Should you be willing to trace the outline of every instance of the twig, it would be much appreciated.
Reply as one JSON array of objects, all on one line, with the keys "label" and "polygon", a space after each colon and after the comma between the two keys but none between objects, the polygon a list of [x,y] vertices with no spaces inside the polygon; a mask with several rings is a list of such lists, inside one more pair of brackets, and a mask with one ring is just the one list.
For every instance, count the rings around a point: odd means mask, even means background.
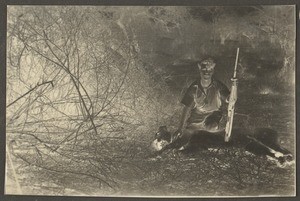
[{"label": "twig", "polygon": [[27,92],[22,95],[11,103],[6,106],[7,109],[9,107],[18,101],[22,98],[24,97],[39,87],[46,84],[51,84],[52,87],[54,87],[53,81],[47,81],[45,82],[44,82],[40,84],[39,83],[34,87]]}]

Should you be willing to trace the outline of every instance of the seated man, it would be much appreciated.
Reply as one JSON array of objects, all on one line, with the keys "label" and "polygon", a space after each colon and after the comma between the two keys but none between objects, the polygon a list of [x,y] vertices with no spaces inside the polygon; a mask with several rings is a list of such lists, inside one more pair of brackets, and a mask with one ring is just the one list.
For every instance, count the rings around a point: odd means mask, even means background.
[{"label": "seated man", "polygon": [[[188,137],[200,130],[205,130],[211,132],[217,132],[222,130],[225,126],[227,118],[223,118],[223,114],[227,116],[226,106],[229,98],[230,92],[226,86],[221,82],[213,78],[214,71],[216,64],[212,58],[206,58],[197,64],[199,71],[200,78],[192,83],[186,92],[181,102],[184,105],[179,127],[173,140],[183,136]],[[236,79],[234,79],[232,84],[236,84]],[[220,123],[223,122],[223,124],[220,129]],[[236,90],[234,93],[236,97]]]}]

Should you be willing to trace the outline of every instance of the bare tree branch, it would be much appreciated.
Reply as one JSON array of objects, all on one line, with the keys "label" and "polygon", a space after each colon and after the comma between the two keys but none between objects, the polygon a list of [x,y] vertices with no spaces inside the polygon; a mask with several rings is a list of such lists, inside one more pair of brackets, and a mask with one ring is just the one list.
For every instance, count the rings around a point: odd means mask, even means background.
[{"label": "bare tree branch", "polygon": [[24,97],[33,91],[37,89],[37,88],[46,84],[51,84],[52,88],[53,86],[54,88],[53,81],[48,81],[44,82],[40,84],[39,83],[34,87],[22,95],[11,103],[6,106],[6,108],[7,108],[14,104],[22,98]]}]

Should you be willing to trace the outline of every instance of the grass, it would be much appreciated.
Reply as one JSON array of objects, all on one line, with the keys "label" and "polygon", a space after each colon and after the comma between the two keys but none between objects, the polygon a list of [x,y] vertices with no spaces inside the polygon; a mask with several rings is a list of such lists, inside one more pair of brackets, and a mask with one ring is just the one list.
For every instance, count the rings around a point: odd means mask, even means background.
[{"label": "grass", "polygon": [[[100,196],[105,195],[128,196],[246,196],[268,195],[279,196],[289,196],[295,193],[295,165],[279,168],[274,162],[262,157],[254,156],[245,152],[242,148],[235,148],[231,147],[218,149],[201,150],[195,153],[187,155],[177,151],[171,150],[164,152],[161,156],[154,158],[149,158],[150,148],[150,136],[154,135],[155,130],[130,139],[107,141],[110,148],[110,163],[114,168],[110,169],[111,188],[93,178],[82,175],[75,175],[67,172],[61,173],[50,171],[33,166],[28,166],[18,158],[14,158],[23,192],[27,194],[50,195],[85,195]],[[236,119],[234,124],[250,127],[271,127],[279,132],[280,143],[294,153],[294,125],[287,126],[287,122],[293,122],[293,112],[290,96],[262,95],[248,96],[240,96],[237,111],[245,115]],[[84,172],[91,172],[96,175],[98,171],[86,164],[81,164],[77,168]],[[7,176],[10,186],[14,186],[14,181],[9,162]],[[96,155],[92,160],[97,164],[101,164]],[[14,193],[14,188],[7,192]],[[76,153],[81,154],[85,149]],[[62,170],[68,166],[62,166]],[[77,169],[73,164],[72,168]]]}]

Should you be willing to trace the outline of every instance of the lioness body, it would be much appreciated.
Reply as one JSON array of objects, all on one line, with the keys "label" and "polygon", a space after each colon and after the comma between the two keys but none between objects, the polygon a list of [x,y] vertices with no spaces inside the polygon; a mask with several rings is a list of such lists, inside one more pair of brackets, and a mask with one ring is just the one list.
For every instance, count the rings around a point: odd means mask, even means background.
[{"label": "lioness body", "polygon": [[172,134],[168,131],[166,127],[160,127],[159,132],[155,136],[156,141],[164,141],[164,145],[156,152],[157,155],[168,149],[173,149],[184,150],[187,152],[192,152],[201,149],[216,147],[220,148],[223,147],[242,147],[253,154],[262,156],[263,155],[270,157],[276,160],[281,164],[287,161],[292,161],[292,156],[291,152],[284,148],[279,145],[277,141],[278,137],[277,133],[275,130],[268,128],[257,128],[252,132],[246,129],[238,128],[240,129],[233,129],[231,138],[230,142],[224,142],[224,131],[217,132],[199,131],[183,136],[172,141]]}]

